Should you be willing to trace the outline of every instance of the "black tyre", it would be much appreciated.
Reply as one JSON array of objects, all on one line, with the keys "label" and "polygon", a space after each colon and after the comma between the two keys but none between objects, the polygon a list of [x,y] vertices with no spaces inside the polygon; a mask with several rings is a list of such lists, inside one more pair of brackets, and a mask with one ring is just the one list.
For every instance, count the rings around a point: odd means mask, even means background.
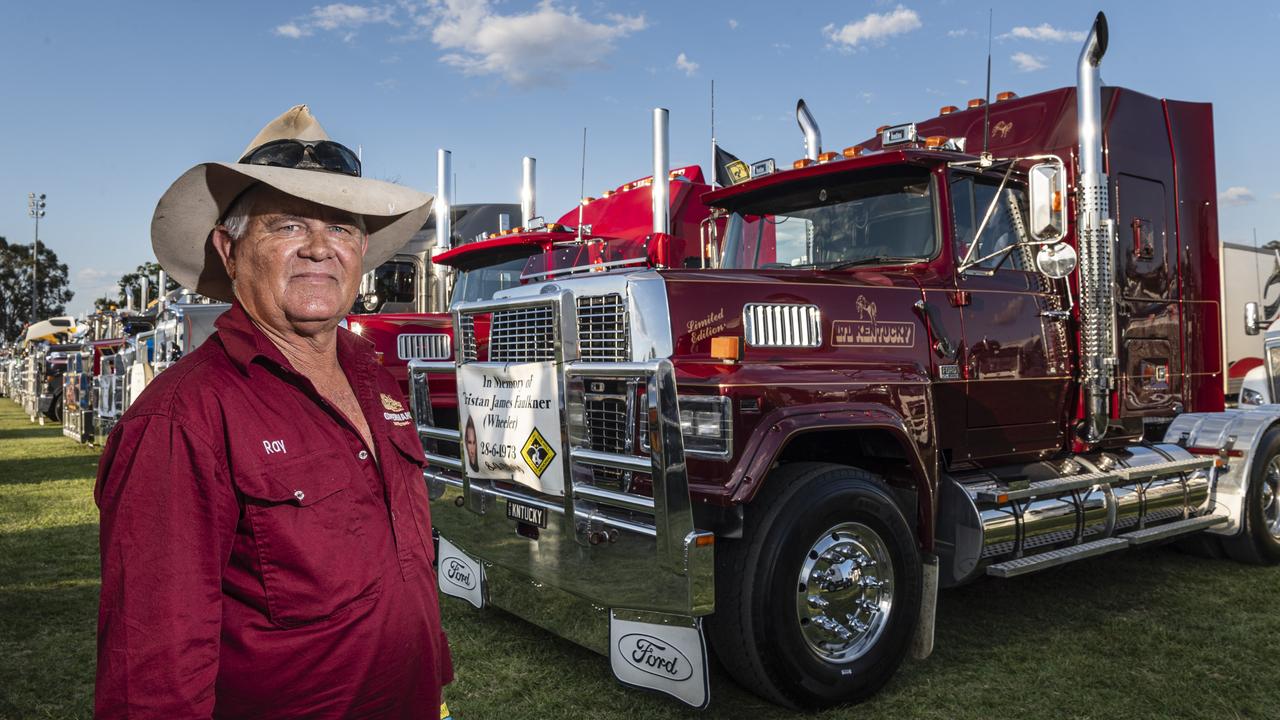
[{"label": "black tyre", "polygon": [[907,652],[918,619],[922,589],[922,566],[915,536],[889,490],[877,476],[857,468],[821,463],[794,463],[773,471],[749,510],[742,540],[717,543],[716,612],[708,619],[709,636],[724,667],[739,684],[775,703],[798,709],[813,709],[857,701],[872,695],[892,676]]},{"label": "black tyre", "polygon": [[1232,537],[1223,538],[1222,543],[1229,556],[1240,562],[1258,565],[1272,565],[1280,563],[1280,428],[1272,428],[1263,437],[1257,448],[1250,474],[1243,516],[1243,526],[1240,533]]}]

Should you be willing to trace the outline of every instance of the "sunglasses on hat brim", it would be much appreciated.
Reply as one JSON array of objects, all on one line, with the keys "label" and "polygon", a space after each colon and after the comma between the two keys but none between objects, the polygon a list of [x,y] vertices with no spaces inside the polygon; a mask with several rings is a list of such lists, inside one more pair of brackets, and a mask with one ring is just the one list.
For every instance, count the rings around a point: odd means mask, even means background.
[{"label": "sunglasses on hat brim", "polygon": [[321,170],[340,173],[356,177],[361,177],[361,164],[359,158],[348,148],[339,143],[327,140],[315,141],[304,141],[293,139],[283,139],[267,142],[253,149],[240,159],[239,163],[300,169]]}]

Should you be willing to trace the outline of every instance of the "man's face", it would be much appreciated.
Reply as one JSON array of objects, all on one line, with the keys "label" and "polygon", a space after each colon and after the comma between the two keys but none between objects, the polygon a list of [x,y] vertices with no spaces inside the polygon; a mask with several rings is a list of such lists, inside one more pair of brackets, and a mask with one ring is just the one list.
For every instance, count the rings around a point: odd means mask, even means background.
[{"label": "man's face", "polygon": [[220,228],[214,232],[213,241],[235,285],[237,298],[255,320],[280,332],[310,336],[333,328],[351,307],[358,289],[367,239],[350,214],[287,195],[269,188],[255,189],[253,208],[244,236],[234,241]]}]

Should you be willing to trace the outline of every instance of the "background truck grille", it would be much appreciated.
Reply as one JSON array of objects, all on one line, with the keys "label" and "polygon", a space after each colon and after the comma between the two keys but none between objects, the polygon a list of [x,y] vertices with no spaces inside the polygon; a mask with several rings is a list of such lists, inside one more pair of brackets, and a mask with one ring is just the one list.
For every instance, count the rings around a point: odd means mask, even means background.
[{"label": "background truck grille", "polygon": [[559,340],[555,320],[553,307],[546,305],[539,305],[494,311],[491,316],[489,358],[490,362],[535,362],[555,360],[555,349]]},{"label": "background truck grille", "polygon": [[397,340],[398,355],[401,360],[445,360],[450,358],[452,350],[450,336],[442,333],[413,333],[400,335]]},{"label": "background truck grille", "polygon": [[578,325],[580,356],[583,361],[624,362],[630,359],[628,323],[625,304],[620,294],[614,293],[600,296],[577,297]]}]

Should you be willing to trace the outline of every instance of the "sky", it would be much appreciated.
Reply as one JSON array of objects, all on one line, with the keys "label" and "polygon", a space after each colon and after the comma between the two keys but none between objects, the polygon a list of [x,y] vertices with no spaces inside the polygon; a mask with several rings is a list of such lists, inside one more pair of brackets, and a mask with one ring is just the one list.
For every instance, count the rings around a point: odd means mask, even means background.
[{"label": "sky", "polygon": [[969,2],[954,0],[755,2],[600,0],[390,0],[384,3],[222,2],[6,2],[0,38],[0,236],[29,244],[35,230],[26,210],[28,192],[46,192],[48,207],[39,235],[71,268],[74,314],[84,313],[124,273],[153,258],[148,228],[156,202],[172,181],[200,161],[234,161],[264,124],[294,104],[307,103],[333,139],[362,149],[366,175],[434,192],[436,148],[452,149],[457,202],[518,202],[522,155],[538,158],[538,213],[552,218],[574,207],[579,194],[583,127],[587,127],[586,195],[649,175],[651,108],[670,109],[672,167],[708,163],[712,80],[719,144],[748,162],[774,156],[781,165],[803,155],[803,140],[793,117],[796,98],[806,99],[831,149],[868,139],[878,126],[933,118],[939,107],[983,96],[990,7],[993,89],[1025,95],[1074,83],[1074,65],[1085,33],[1099,8],[1108,14],[1112,39],[1102,70],[1103,81],[1161,97],[1214,103],[1220,235],[1227,243],[1280,240],[1280,171],[1271,160],[1280,92],[1273,70],[1280,65],[1280,5],[1270,2]]}]

